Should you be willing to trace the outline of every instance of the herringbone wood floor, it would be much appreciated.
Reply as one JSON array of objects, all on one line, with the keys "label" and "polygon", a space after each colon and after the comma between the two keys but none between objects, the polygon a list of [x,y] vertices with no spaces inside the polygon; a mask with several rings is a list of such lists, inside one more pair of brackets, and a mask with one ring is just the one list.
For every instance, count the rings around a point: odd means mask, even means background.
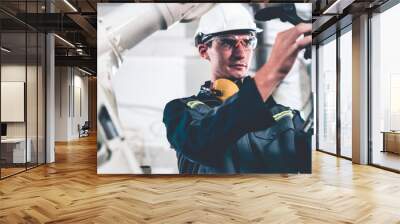
[{"label": "herringbone wood floor", "polygon": [[134,176],[97,176],[96,171],[96,142],[94,136],[66,144],[56,144],[56,163],[36,168],[4,180],[0,181],[0,223],[178,223],[387,223],[400,223],[400,175],[368,166],[351,165],[351,162],[318,152],[313,153],[313,175],[245,175],[241,176],[193,177],[161,176],[152,177]]}]

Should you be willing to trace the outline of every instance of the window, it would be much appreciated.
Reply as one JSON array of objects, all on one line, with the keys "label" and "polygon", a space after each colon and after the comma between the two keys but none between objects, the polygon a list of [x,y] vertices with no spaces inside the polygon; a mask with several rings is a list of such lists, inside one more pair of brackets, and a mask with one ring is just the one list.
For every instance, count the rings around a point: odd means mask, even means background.
[{"label": "window", "polygon": [[372,164],[381,166],[393,169],[400,170],[400,107],[399,103],[400,89],[400,64],[398,60],[398,53],[400,49],[398,42],[400,35],[396,28],[400,19],[400,4],[399,4],[381,13],[373,15],[371,19],[371,89],[370,109],[372,150],[371,159]]},{"label": "window", "polygon": [[325,43],[319,46],[318,51],[318,114],[318,149],[321,150],[332,153],[336,153],[336,83],[336,40],[334,35],[332,38]]},{"label": "window", "polygon": [[345,29],[344,29],[340,37],[340,97],[340,154],[345,157],[352,158],[352,37],[351,26],[349,26]]},{"label": "window", "polygon": [[[11,175],[18,173],[45,163],[45,60],[46,56],[45,47],[45,34],[31,27],[27,26],[22,22],[14,21],[14,19],[6,14],[0,12],[0,17],[10,22],[1,24],[0,35],[1,56],[0,59],[0,81],[1,99],[0,110],[2,115],[1,122],[3,128],[0,149],[0,178],[4,178]],[[39,6],[44,5],[45,1],[36,1],[32,2],[19,2],[18,6],[21,10],[21,14],[25,12],[30,13],[36,13],[44,10]],[[12,107],[16,109],[9,109]]]}]

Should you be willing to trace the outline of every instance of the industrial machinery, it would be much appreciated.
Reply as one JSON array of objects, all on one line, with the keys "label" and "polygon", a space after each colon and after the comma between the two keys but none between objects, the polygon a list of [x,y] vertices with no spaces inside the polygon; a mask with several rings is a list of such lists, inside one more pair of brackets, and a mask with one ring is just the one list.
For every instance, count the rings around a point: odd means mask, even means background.
[{"label": "industrial machinery", "polygon": [[[294,25],[296,25],[300,23],[311,23],[311,18],[304,18],[304,19],[297,14],[296,7],[294,3],[282,3],[284,4],[277,3],[273,3],[275,4],[271,4],[264,8],[260,10],[256,13],[255,18],[256,20],[267,21],[278,18],[283,22],[288,22]],[[306,48],[304,55],[305,60],[306,59],[310,59],[311,57],[311,46],[310,46]],[[309,33],[305,35],[311,35],[311,33]]]},{"label": "industrial machinery", "polygon": [[153,4],[150,3],[146,4],[138,4],[133,8],[122,5],[118,7],[104,16],[98,18],[98,69],[99,73],[98,80],[98,103],[97,107],[99,132],[97,137],[98,145],[98,173],[134,173],[136,174],[145,173],[140,166],[141,164],[135,157],[132,151],[124,140],[124,135],[118,117],[116,101],[111,85],[111,79],[116,73],[124,59],[124,52],[132,48],[154,32],[165,29],[179,22],[189,22],[198,18],[210,9],[214,5],[211,3],[206,4],[194,3],[167,3]]}]

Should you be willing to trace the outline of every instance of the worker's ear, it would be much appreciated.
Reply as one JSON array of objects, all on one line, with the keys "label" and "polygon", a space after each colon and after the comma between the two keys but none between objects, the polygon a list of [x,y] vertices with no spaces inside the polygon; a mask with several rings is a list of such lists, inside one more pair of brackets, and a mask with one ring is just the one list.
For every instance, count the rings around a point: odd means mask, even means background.
[{"label": "worker's ear", "polygon": [[207,60],[209,60],[209,56],[207,51],[209,47],[205,44],[199,44],[198,46],[198,50],[201,57]]}]

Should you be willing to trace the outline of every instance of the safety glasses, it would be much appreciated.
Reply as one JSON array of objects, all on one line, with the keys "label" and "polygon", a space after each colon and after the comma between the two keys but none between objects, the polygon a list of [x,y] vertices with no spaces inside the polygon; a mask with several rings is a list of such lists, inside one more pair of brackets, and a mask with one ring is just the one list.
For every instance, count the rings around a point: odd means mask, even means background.
[{"label": "safety glasses", "polygon": [[237,36],[215,36],[208,40],[208,41],[204,43],[207,44],[214,40],[215,40],[220,47],[224,50],[232,50],[233,48],[237,48],[240,43],[244,49],[249,50],[255,49],[255,48],[257,44],[257,38],[254,36],[249,36],[244,38],[240,38]]}]

